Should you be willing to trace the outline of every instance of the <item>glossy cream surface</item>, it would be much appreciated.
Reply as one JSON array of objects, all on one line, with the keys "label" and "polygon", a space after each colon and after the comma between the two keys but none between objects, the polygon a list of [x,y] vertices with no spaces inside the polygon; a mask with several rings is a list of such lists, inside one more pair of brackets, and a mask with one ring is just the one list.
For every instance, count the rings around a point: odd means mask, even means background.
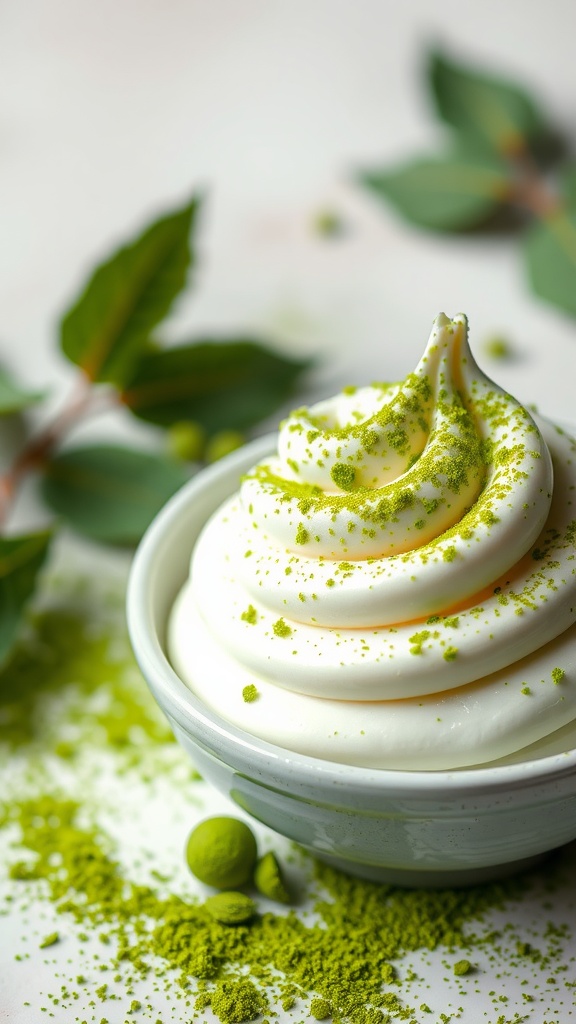
[{"label": "glossy cream surface", "polygon": [[280,428],[277,453],[248,472],[239,489],[209,520],[195,546],[188,581],[175,604],[169,627],[169,651],[176,670],[200,698],[229,721],[284,748],[339,762],[373,767],[415,769],[456,768],[510,758],[536,742],[539,754],[576,745],[569,728],[576,717],[576,443],[558,428],[536,418],[483,374],[470,353],[465,317],[439,315],[421,361],[404,382],[348,389],[334,398],[294,412]]}]

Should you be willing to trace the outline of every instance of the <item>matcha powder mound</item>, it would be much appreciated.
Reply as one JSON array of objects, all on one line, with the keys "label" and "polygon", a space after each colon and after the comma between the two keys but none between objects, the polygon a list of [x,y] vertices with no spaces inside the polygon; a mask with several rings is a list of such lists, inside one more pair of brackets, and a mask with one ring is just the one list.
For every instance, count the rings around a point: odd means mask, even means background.
[{"label": "matcha powder mound", "polygon": [[224,981],[218,984],[210,999],[210,1004],[218,1019],[225,1024],[235,1024],[239,1022],[251,1021],[257,1018],[266,1007],[266,1003],[261,994],[253,983],[249,981],[242,980],[238,981]]}]

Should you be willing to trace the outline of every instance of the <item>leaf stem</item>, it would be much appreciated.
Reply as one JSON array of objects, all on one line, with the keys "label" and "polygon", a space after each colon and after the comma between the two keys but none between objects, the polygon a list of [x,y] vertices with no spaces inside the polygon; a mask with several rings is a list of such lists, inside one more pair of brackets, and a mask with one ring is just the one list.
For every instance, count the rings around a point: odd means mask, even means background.
[{"label": "leaf stem", "polygon": [[42,468],[73,426],[81,420],[95,414],[110,404],[110,399],[114,397],[113,393],[107,390],[105,395],[100,389],[95,389],[87,378],[83,377],[78,380],[69,400],[53,419],[26,443],[6,473],[0,477],[0,528],[5,525],[23,479],[30,473]]},{"label": "leaf stem", "polygon": [[524,151],[516,157],[515,163],[518,171],[518,178],[513,184],[510,197],[511,201],[517,205],[527,210],[536,218],[544,220],[558,212],[562,207],[562,202],[558,195],[551,191],[528,151]]}]

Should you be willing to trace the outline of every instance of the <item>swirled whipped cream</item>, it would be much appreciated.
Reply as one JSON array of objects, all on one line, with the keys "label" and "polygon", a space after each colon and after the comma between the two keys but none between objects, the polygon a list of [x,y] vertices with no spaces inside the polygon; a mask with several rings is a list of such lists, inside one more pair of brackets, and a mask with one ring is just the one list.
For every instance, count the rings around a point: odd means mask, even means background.
[{"label": "swirled whipped cream", "polygon": [[246,474],[238,491],[209,519],[194,548],[189,579],[176,602],[169,626],[169,651],[176,670],[204,702],[238,727],[287,749],[346,764],[395,769],[447,769],[543,754],[576,746],[576,656],[576,442],[557,427],[535,417],[482,373],[469,351],[466,317],[438,315],[422,360],[403,382],[348,389],[330,400],[293,412],[280,427],[277,451]]}]

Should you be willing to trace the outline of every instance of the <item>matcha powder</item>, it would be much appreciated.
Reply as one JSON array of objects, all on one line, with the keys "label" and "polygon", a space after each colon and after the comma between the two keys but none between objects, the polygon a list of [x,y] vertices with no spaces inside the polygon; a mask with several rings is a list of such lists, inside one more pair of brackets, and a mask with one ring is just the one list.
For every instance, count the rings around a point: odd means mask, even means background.
[{"label": "matcha powder", "polygon": [[[457,1020],[503,1024],[522,1022],[557,1024],[576,1019],[576,950],[570,925],[553,912],[554,886],[547,891],[549,871],[467,890],[417,891],[378,885],[343,875],[267,832],[251,878],[233,883],[243,891],[220,896],[195,881],[186,868],[184,848],[193,823],[224,803],[195,776],[184,756],[171,741],[133,665],[117,615],[82,613],[75,591],[67,602],[74,605],[74,632],[59,592],[55,607],[32,620],[26,645],[0,677],[3,748],[12,757],[0,809],[0,915],[22,922],[9,973],[29,972],[34,965],[47,965],[54,980],[48,991],[28,993],[32,1015],[21,1020],[53,1019],[58,1024],[128,1024],[133,1021],[179,1024],[216,1019],[223,1023],[326,1020],[342,1024],[388,1024],[392,1021],[439,1024]],[[528,939],[519,942],[516,922],[528,890],[540,908]],[[174,802],[176,849],[164,860],[158,837],[167,829],[166,793]],[[124,787],[131,816],[130,853],[126,852],[118,810],[119,786]],[[554,872],[557,887],[570,881],[570,858],[563,853]],[[521,1002],[511,1005],[504,978],[520,977]],[[98,609],[112,607],[98,595]],[[430,989],[429,976],[444,979]],[[98,756],[103,759],[100,775],[94,768]]]},{"label": "matcha powder", "polygon": [[[402,959],[409,953],[442,949],[455,977],[472,974],[475,947],[499,948],[503,937],[488,931],[479,938],[469,928],[479,929],[484,915],[516,898],[526,885],[526,880],[453,891],[422,891],[395,889],[348,877],[318,862],[309,885],[314,907],[307,922],[294,909],[282,914],[262,909],[243,924],[223,924],[214,915],[211,900],[182,899],[176,894],[160,895],[153,887],[132,882],[116,860],[109,840],[98,827],[81,827],[82,806],[45,795],[9,806],[4,823],[18,826],[21,859],[13,860],[8,873],[15,884],[36,884],[38,897],[51,901],[60,915],[86,933],[96,933],[107,951],[107,973],[122,972],[129,994],[136,981],[154,976],[154,985],[170,990],[175,983],[191,1008],[187,1019],[200,1020],[208,1005],[223,1024],[254,1020],[277,1007],[299,1006],[293,1020],[300,1021],[307,1005],[312,1018],[359,1024],[382,1024],[392,1020],[421,1021],[421,1012],[409,1003],[410,984],[403,983]],[[526,958],[537,967],[550,963],[550,953],[515,949],[513,960]]]}]

